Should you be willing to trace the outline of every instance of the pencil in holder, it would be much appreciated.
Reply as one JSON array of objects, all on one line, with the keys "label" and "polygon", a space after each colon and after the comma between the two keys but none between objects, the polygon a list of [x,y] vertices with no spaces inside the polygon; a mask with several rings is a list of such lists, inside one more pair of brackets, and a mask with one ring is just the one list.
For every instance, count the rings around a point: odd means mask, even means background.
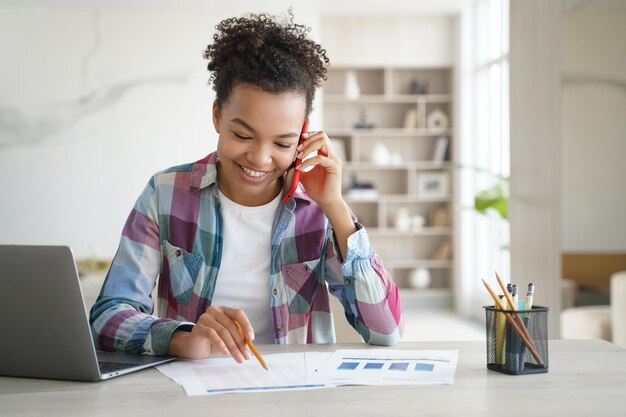
[{"label": "pencil in holder", "polygon": [[518,375],[542,373],[548,372],[548,307],[535,306],[528,310],[502,310],[493,306],[485,306],[486,318],[487,365],[488,369],[512,375]]}]

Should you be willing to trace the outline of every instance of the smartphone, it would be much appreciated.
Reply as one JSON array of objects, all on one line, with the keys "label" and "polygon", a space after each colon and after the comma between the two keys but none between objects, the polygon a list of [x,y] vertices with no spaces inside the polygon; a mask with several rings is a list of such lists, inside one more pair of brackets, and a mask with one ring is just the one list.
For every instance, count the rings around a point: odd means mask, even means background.
[{"label": "smartphone", "polygon": [[[285,203],[292,197],[296,190],[300,179],[301,171],[295,169],[295,167],[302,163],[302,159],[296,158],[294,164],[293,163],[294,171],[292,181],[289,190],[285,195],[282,200]],[[309,119],[307,118],[304,123],[301,132],[298,144],[299,145],[304,141],[303,135],[308,131]]]}]

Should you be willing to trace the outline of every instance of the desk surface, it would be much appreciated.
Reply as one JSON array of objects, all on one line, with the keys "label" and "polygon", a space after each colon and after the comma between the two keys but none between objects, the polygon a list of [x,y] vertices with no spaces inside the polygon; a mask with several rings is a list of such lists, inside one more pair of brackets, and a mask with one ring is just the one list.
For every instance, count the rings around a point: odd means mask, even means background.
[{"label": "desk surface", "polygon": [[[182,388],[153,368],[99,383],[88,383],[0,377],[0,416],[95,416],[134,415],[150,417],[169,416],[283,416],[413,416],[419,415],[438,416],[551,416],[626,416],[626,350],[605,341],[590,341],[554,340],[549,343],[549,372],[545,374],[512,376],[486,370],[485,342],[434,342],[402,343],[392,348],[407,349],[460,349],[454,385],[406,386],[348,386],[310,391],[232,394],[213,396],[187,397]],[[259,346],[263,353],[288,352],[310,350],[332,350],[336,348],[364,348],[362,344],[322,345]]]}]

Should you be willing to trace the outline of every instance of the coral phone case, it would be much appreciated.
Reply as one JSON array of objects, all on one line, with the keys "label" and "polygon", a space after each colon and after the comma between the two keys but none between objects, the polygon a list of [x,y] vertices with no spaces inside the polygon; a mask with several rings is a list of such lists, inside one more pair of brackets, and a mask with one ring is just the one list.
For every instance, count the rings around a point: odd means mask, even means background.
[{"label": "coral phone case", "polygon": [[[297,188],[301,174],[301,171],[295,169],[295,167],[302,163],[302,159],[296,158],[294,165],[294,170],[292,182],[288,192],[285,195],[281,201],[286,202],[291,198],[295,192]],[[298,144],[301,144],[303,141],[303,134],[308,131],[309,119],[307,118],[304,123],[301,131],[300,138]]]}]

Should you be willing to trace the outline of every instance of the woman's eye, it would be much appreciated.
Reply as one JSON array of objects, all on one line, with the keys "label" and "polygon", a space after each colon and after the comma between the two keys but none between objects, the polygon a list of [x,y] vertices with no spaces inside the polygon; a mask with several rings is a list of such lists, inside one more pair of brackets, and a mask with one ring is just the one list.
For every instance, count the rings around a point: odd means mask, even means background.
[{"label": "woman's eye", "polygon": [[252,138],[245,136],[239,134],[235,132],[232,133],[239,139],[244,140],[248,140]]},{"label": "woman's eye", "polygon": [[287,149],[291,148],[291,144],[280,143],[276,143],[277,146],[282,148]]}]

